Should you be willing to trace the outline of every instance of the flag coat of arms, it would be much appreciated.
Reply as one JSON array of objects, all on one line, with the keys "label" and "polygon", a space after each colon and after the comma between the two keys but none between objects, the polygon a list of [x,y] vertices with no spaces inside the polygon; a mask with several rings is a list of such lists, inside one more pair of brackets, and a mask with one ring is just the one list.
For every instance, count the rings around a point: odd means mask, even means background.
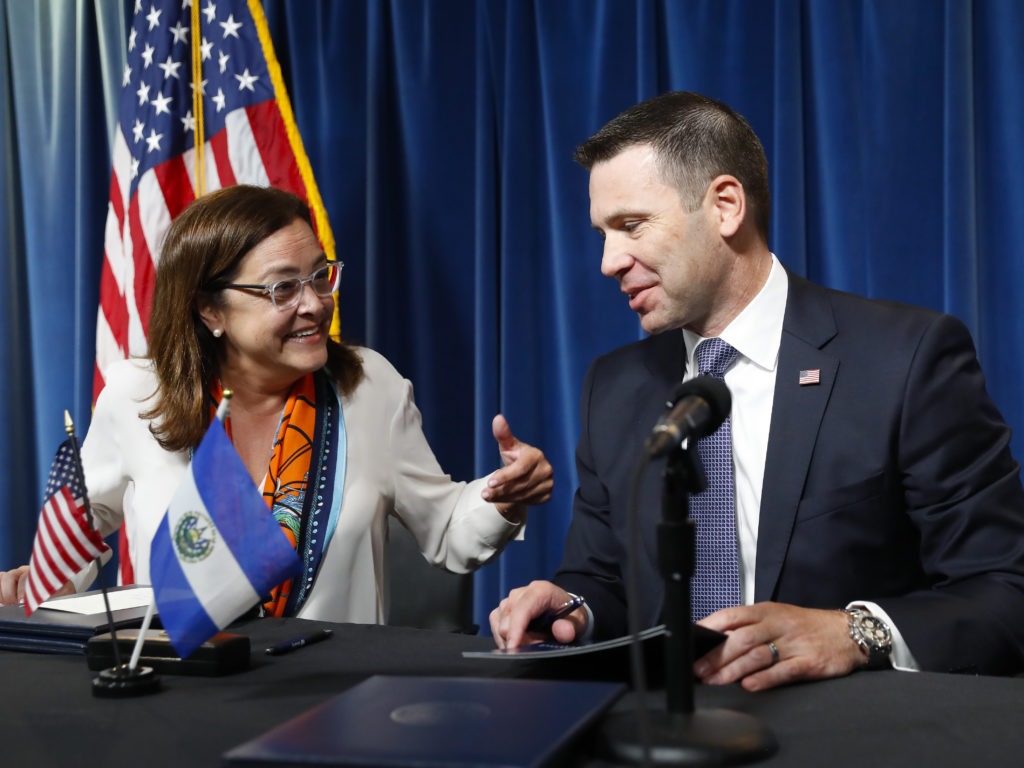
[{"label": "flag coat of arms", "polygon": [[184,658],[243,613],[263,600],[272,588],[296,574],[301,565],[297,555],[257,489],[218,419],[214,419],[194,454],[188,471],[172,500],[151,545],[151,577],[160,620],[178,654]]}]

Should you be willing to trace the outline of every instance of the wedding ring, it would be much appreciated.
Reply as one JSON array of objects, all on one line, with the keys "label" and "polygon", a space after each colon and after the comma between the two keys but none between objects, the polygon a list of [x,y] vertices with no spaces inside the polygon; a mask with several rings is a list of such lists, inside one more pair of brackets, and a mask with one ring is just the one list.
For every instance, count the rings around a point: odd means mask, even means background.
[{"label": "wedding ring", "polygon": [[771,654],[771,664],[772,666],[779,661],[779,651],[777,647],[773,641],[768,641],[766,644]]}]

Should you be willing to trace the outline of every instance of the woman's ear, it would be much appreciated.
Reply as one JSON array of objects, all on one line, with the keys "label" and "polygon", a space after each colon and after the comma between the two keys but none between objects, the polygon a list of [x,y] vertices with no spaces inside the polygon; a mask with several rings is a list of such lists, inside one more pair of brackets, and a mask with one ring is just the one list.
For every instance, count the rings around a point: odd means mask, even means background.
[{"label": "woman's ear", "polygon": [[223,331],[223,317],[220,309],[216,304],[209,296],[202,295],[197,298],[196,305],[200,319],[207,328],[215,337],[219,337]]}]

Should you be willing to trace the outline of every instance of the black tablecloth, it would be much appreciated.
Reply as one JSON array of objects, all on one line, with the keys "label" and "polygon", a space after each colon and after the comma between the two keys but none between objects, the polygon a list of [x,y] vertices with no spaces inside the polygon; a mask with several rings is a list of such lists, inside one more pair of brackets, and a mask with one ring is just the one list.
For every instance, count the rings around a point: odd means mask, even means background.
[{"label": "black tablecloth", "polygon": [[[0,762],[4,766],[218,766],[224,752],[375,674],[475,676],[552,676],[552,667],[463,659],[461,651],[491,648],[490,638],[422,630],[356,625],[327,625],[295,619],[264,619],[233,629],[252,638],[252,667],[246,671],[222,677],[162,676],[162,691],[147,697],[105,700],[91,695],[92,677],[84,657],[0,652],[0,674],[3,680],[0,708]],[[1024,680],[897,672],[861,672],[846,678],[749,694],[736,686],[697,688],[698,710],[724,706],[759,717],[773,732],[780,746],[776,755],[758,765],[789,766],[1018,766],[1024,764]],[[266,645],[301,635],[323,625],[335,629],[333,638],[283,656],[265,656]],[[577,750],[578,764],[597,766],[605,764],[592,754],[589,740]],[[620,700],[618,710],[634,706],[631,697]],[[656,693],[649,698],[650,707],[663,706]]]}]

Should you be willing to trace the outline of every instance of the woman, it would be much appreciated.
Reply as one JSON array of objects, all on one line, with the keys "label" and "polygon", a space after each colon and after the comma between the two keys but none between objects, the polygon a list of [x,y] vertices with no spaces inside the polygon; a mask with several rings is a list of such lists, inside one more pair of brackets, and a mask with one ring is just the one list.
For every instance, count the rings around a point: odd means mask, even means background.
[{"label": "woman", "polygon": [[[276,588],[264,612],[339,622],[386,622],[385,546],[388,514],[396,514],[414,536],[427,560],[454,572],[470,571],[491,559],[523,528],[527,506],[549,500],[553,472],[540,450],[517,441],[501,415],[491,425],[506,467],[469,484],[453,482],[440,468],[425,439],[410,385],[379,353],[334,342],[329,333],[342,264],[328,262],[313,231],[308,208],[298,197],[276,189],[236,185],[199,198],[172,223],[162,247],[151,314],[149,357],[111,365],[81,452],[93,512],[105,536],[124,524],[137,583],[149,583],[149,547],[157,527],[226,389],[234,390],[226,428],[244,464],[303,561],[303,576]],[[21,596],[24,567],[0,575],[0,602]]]}]

